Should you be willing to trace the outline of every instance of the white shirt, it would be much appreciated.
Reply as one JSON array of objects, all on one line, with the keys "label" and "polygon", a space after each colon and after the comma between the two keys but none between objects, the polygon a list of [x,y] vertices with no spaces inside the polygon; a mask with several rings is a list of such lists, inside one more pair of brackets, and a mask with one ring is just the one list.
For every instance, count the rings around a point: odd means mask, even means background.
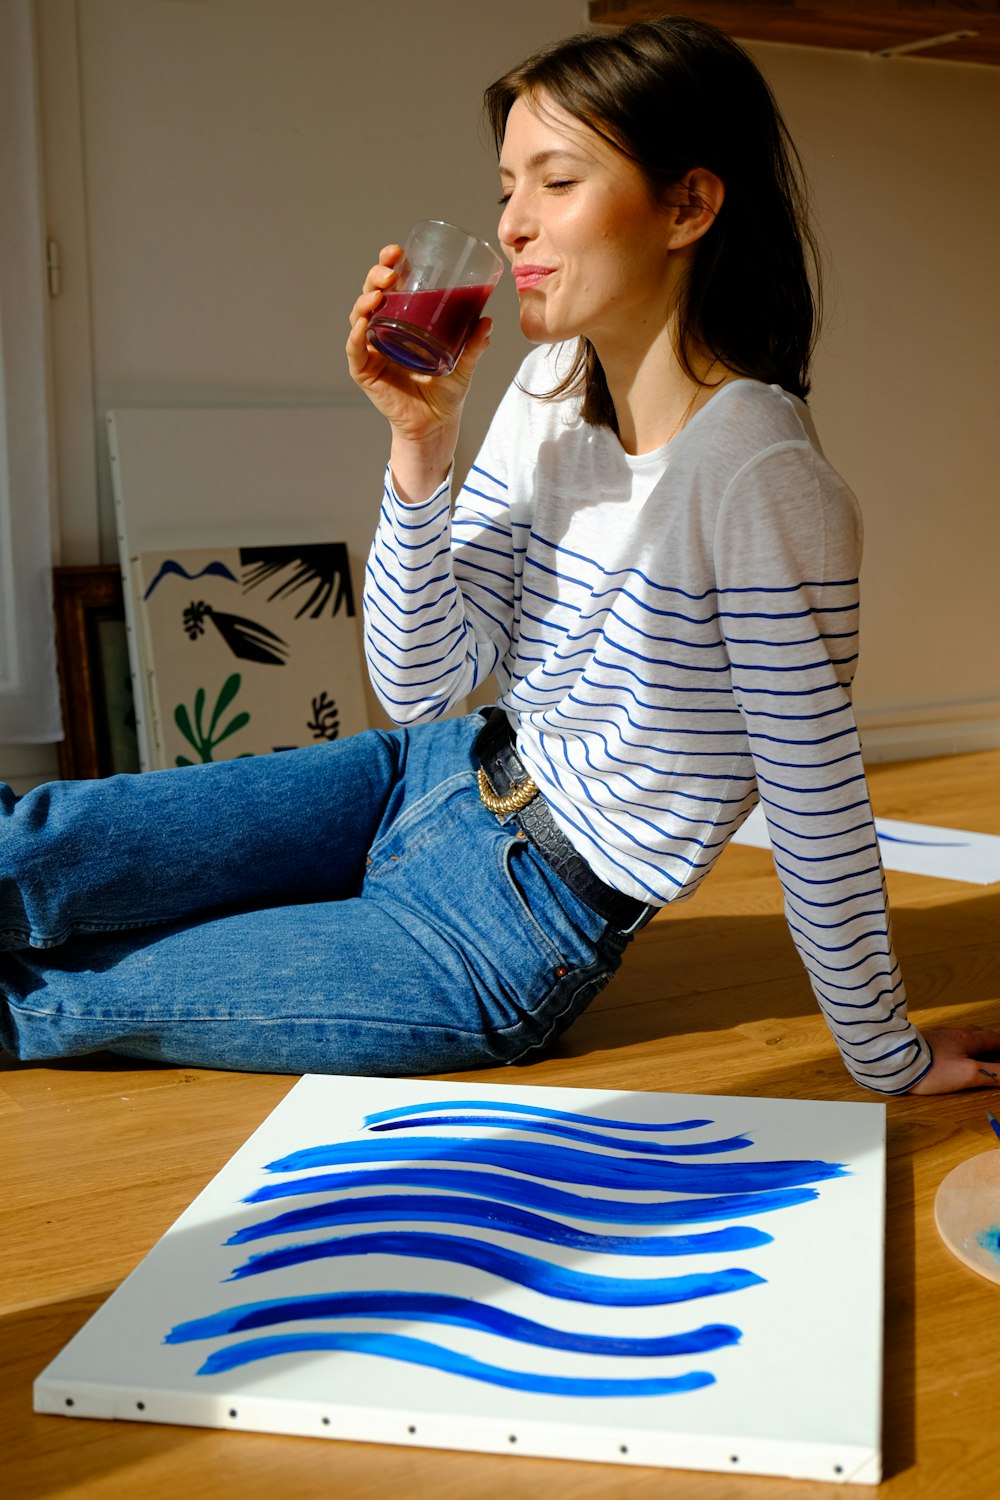
[{"label": "white shirt", "polygon": [[583,424],[576,399],[545,402],[528,393],[553,389],[565,350],[549,346],[531,352],[501,406],[452,512],[448,484],[421,506],[401,505],[389,481],[365,583],[366,646],[371,680],[389,714],[400,724],[433,720],[495,673],[521,755],[564,833],[605,884],[661,905],[692,895],[760,796],[766,813],[790,931],[846,1064],[858,1081],[888,1093],[908,1088],[930,1064],[926,1045],[906,1018],[905,996],[890,937],[884,883],[850,696],[858,644],[858,582],[862,529],[856,500],[821,452],[805,405],[776,387],[741,379],[722,388],[672,441],[652,453],[630,457],[610,430]]}]

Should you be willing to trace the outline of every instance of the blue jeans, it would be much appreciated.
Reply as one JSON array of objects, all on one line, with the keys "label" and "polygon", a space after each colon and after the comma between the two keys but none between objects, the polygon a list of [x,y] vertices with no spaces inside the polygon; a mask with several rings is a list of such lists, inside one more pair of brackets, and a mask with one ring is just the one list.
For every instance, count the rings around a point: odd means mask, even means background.
[{"label": "blue jeans", "polygon": [[581,1012],[617,968],[629,937],[609,926],[566,887],[516,829],[485,810],[477,795],[473,743],[483,719],[477,714],[411,730],[373,731],[305,750],[100,781],[53,783],[18,799],[0,786],[0,1046],[26,1060],[105,1051],[176,1063],[272,1072],[422,1073],[461,1070],[518,1061],[552,1041]]}]

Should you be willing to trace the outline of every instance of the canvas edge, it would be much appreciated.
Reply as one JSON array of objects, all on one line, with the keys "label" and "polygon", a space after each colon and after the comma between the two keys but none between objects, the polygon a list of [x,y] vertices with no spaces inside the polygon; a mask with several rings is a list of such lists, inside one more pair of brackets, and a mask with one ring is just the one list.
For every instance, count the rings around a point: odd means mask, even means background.
[{"label": "canvas edge", "polygon": [[421,1412],[412,1418],[387,1416],[385,1410],[320,1403],[290,1403],[247,1395],[209,1400],[166,1392],[138,1392],[117,1387],[48,1380],[44,1371],[34,1383],[34,1410],[39,1414],[88,1419],[121,1420],[398,1446],[722,1473],[738,1473],[839,1483],[879,1483],[882,1459],[877,1451],[853,1444],[793,1442],[773,1439],[682,1434],[596,1425],[585,1428],[563,1423],[527,1422]]}]

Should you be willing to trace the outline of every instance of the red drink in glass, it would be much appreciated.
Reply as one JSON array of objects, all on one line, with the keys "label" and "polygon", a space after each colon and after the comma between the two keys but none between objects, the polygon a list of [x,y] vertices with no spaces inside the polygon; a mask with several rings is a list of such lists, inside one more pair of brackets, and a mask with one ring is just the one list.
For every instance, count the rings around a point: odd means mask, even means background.
[{"label": "red drink in glass", "polygon": [[433,375],[450,374],[493,289],[493,285],[472,285],[446,288],[386,292],[370,329],[369,341],[383,353],[410,368]]},{"label": "red drink in glass", "polygon": [[421,221],[413,227],[396,270],[397,278],[370,319],[368,333],[369,344],[393,360],[413,370],[432,375],[447,375],[452,371],[502,272],[503,262],[489,244],[444,221]]}]

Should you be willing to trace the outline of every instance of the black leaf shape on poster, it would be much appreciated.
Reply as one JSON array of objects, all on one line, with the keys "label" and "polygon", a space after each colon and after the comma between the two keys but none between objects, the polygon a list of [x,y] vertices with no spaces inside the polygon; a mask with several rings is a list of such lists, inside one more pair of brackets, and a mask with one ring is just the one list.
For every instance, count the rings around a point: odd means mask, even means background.
[{"label": "black leaf shape on poster", "polygon": [[281,638],[261,624],[247,618],[215,610],[211,605],[204,602],[193,603],[183,611],[184,630],[192,641],[205,632],[205,620],[210,620],[237,658],[264,664],[284,665],[290,648]]},{"label": "black leaf shape on poster", "polygon": [[309,612],[311,619],[318,619],[332,600],[331,615],[337,615],[342,603],[349,618],[355,615],[347,546],[342,542],[279,546],[246,547],[240,549],[244,591],[268,582],[287,570],[289,574],[268,597],[269,601],[311,587],[311,592],[296,614],[296,619]]},{"label": "black leaf shape on poster", "polygon": [[315,740],[333,741],[339,734],[339,712],[335,701],[324,691],[312,699],[312,708],[313,718],[306,723]]}]

